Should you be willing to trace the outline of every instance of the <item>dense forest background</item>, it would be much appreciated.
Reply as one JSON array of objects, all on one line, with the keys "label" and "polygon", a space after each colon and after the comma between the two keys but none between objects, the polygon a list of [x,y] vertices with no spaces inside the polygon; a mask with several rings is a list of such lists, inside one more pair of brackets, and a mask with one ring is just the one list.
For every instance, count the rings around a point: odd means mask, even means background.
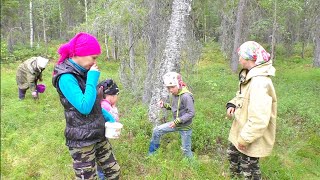
[{"label": "dense forest background", "polygon": [[[17,0],[1,0],[1,62],[12,62],[25,59],[35,55],[46,56],[54,61],[58,58],[55,51],[61,43],[66,42],[78,32],[83,31],[88,32],[98,37],[104,48],[102,60],[115,60],[120,62],[119,76],[124,87],[131,90],[132,94],[142,100],[145,104],[149,104],[152,112],[160,110],[153,107],[155,100],[167,95],[160,92],[166,91],[161,88],[161,77],[165,72],[173,70],[179,72],[183,69],[191,73],[194,66],[198,61],[204,44],[210,42],[219,42],[221,50],[232,71],[236,72],[238,68],[238,58],[235,51],[242,43],[248,40],[253,40],[263,44],[276,64],[277,55],[282,55],[290,58],[297,55],[303,58],[313,56],[313,66],[320,67],[320,2],[316,0],[292,0],[288,1],[268,0],[227,0],[203,0],[199,1],[183,0],[116,0],[31,0],[27,1]],[[155,114],[149,113],[149,119],[157,124],[159,112]]]},{"label": "dense forest background", "polygon": [[[319,59],[319,26],[320,3],[316,0],[292,0],[288,1],[270,0],[227,0],[204,0],[198,1],[184,0],[165,0],[161,1],[151,0],[34,0],[1,0],[1,46],[2,62],[8,62],[22,59],[34,54],[39,54],[39,49],[46,51],[40,53],[55,60],[57,54],[49,54],[50,44],[58,44],[67,41],[79,31],[85,31],[96,35],[105,46],[104,56],[105,60],[113,59],[121,61],[123,68],[123,81],[133,78],[129,75],[142,73],[137,64],[144,63],[153,64],[159,62],[162,57],[168,33],[171,13],[180,6],[187,5],[188,11],[185,15],[185,25],[182,29],[185,37],[182,43],[182,51],[181,56],[191,64],[195,62],[199,57],[203,43],[212,41],[219,42],[222,51],[230,62],[232,70],[236,72],[237,62],[233,52],[241,43],[247,40],[254,40],[263,44],[272,54],[272,58],[276,60],[277,52],[283,53],[289,57],[293,54],[294,46],[299,44],[299,55],[303,58],[307,55],[315,55],[314,66],[320,66]],[[314,52],[306,52],[308,46],[314,47]],[[150,66],[147,77],[154,67]],[[127,85],[133,88],[139,88],[132,85]],[[137,80],[145,81],[144,77]],[[147,102],[148,98],[143,98]],[[174,6],[175,2],[178,6]]]},{"label": "dense forest background", "polygon": [[[122,179],[228,179],[227,171],[228,167],[225,151],[228,144],[227,139],[230,122],[225,120],[225,103],[233,96],[237,86],[238,58],[235,51],[244,41],[253,40],[259,42],[270,53],[277,71],[274,82],[279,100],[277,142],[272,156],[261,160],[261,165],[264,179],[317,179],[320,175],[319,158],[320,152],[319,115],[318,108],[320,85],[320,0],[292,0],[288,1],[274,0],[185,0],[1,0],[1,177],[7,179],[73,179],[73,175],[70,158],[64,143],[63,131],[65,124],[63,114],[55,90],[50,86],[53,67],[58,58],[57,50],[60,44],[66,42],[78,32],[88,32],[98,37],[104,52],[97,60],[102,73],[100,80],[110,76],[118,82],[122,91],[119,106],[124,127],[121,140],[112,142],[118,159],[123,170]],[[182,159],[179,149],[180,142],[174,134],[164,137],[159,154],[151,158],[145,157],[153,126],[164,121],[170,120],[171,115],[154,108],[155,101],[161,96],[167,96],[162,88],[160,76],[169,69],[181,72],[195,96],[197,113],[194,122],[193,147],[197,161],[192,166]],[[25,101],[17,103],[16,96],[15,72],[18,64],[33,56],[41,56],[49,58],[50,62],[44,73],[44,82],[47,86],[46,94],[41,96],[39,101],[35,102],[27,97]]]}]

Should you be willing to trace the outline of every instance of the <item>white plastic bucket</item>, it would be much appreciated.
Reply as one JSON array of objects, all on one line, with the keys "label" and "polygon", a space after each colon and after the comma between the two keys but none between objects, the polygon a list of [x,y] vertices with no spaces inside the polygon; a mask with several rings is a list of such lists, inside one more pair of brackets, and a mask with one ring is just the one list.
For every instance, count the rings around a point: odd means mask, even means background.
[{"label": "white plastic bucket", "polygon": [[111,122],[106,122],[105,125],[106,130],[105,131],[105,136],[108,138],[115,139],[120,137],[121,130],[123,126],[121,123],[117,122],[109,123]]}]

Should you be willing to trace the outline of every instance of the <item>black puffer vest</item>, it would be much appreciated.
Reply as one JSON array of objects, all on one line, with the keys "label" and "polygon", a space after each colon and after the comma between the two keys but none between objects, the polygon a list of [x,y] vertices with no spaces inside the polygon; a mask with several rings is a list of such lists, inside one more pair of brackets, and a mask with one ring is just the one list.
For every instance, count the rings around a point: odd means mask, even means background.
[{"label": "black puffer vest", "polygon": [[62,93],[59,87],[58,82],[61,75],[66,73],[73,74],[76,79],[78,80],[80,88],[84,92],[86,86],[87,72],[81,72],[72,64],[67,60],[63,63],[55,66],[54,73],[52,81],[53,85],[57,90],[60,97],[60,101],[64,108],[64,112],[66,120],[66,130],[65,128],[66,145],[70,147],[83,147],[88,146],[101,141],[105,139],[105,125],[104,127],[105,122],[102,113],[100,102],[97,97],[93,107],[89,115],[85,115],[80,113],[66,98]]}]

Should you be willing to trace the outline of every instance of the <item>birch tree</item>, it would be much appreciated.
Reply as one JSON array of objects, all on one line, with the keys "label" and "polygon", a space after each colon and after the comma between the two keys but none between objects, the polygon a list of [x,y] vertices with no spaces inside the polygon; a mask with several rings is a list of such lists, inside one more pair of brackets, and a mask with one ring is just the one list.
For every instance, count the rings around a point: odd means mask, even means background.
[{"label": "birch tree", "polygon": [[86,27],[86,31],[88,31],[88,13],[87,0],[84,1],[85,11],[85,19]]},{"label": "birch tree", "polygon": [[316,67],[320,67],[320,17],[319,12],[315,17],[315,44],[314,57],[313,66]]},{"label": "birch tree", "polygon": [[62,36],[62,22],[63,24],[62,13],[61,5],[60,1],[58,1],[58,5],[59,17],[59,38],[63,37]]},{"label": "birch tree", "polygon": [[170,20],[170,24],[168,32],[166,44],[164,52],[163,57],[159,65],[157,75],[156,73],[156,78],[154,81],[154,86],[151,99],[149,106],[149,110],[148,115],[149,115],[149,119],[154,125],[158,125],[160,122],[160,114],[161,110],[157,104],[160,99],[164,99],[164,100],[168,97],[168,93],[163,84],[162,76],[166,73],[170,71],[177,71],[177,68],[179,65],[181,53],[181,45],[184,40],[186,31],[185,27],[186,23],[186,18],[189,13],[191,9],[191,0],[174,0],[172,6],[172,12]]},{"label": "birch tree", "polygon": [[33,48],[33,35],[34,37],[33,32],[33,23],[32,8],[32,0],[30,0],[30,4],[29,8],[30,6],[29,10],[30,24],[30,47]]}]

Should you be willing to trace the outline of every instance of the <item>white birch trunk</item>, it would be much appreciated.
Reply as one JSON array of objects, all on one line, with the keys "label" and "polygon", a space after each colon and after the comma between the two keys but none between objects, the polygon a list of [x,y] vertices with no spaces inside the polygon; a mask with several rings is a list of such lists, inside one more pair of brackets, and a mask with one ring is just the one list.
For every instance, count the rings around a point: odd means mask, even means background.
[{"label": "white birch trunk", "polygon": [[88,31],[88,11],[87,4],[87,0],[84,1],[85,5],[85,16],[86,28],[87,33]]},{"label": "white birch trunk", "polygon": [[63,37],[62,36],[62,13],[60,12],[62,12],[61,8],[61,4],[59,0],[58,4],[59,12],[59,20],[60,18],[59,27],[59,38]]},{"label": "white birch trunk", "polygon": [[30,18],[30,47],[33,48],[33,35],[34,37],[33,32],[33,23],[32,8],[32,0],[30,0],[30,8],[29,12]]},{"label": "white birch trunk", "polygon": [[108,61],[110,58],[109,51],[108,47],[109,49],[108,45],[109,37],[107,33],[107,27],[105,26],[104,40],[106,49],[106,56]]},{"label": "white birch trunk", "polygon": [[319,29],[320,25],[320,16],[319,13],[316,17],[316,21],[315,22],[316,26],[314,27],[317,27],[315,33],[315,48],[314,53],[315,53],[314,57],[313,66],[316,67],[320,67],[320,27]]},{"label": "white birch trunk", "polygon": [[45,44],[47,44],[46,30],[46,26],[45,13],[45,9],[43,6],[43,12],[42,16],[43,20],[42,18],[43,32],[43,36]]},{"label": "white birch trunk", "polygon": [[184,42],[185,34],[186,18],[189,13],[191,9],[191,0],[173,0],[172,11],[166,44],[163,57],[160,63],[159,71],[157,72],[151,99],[149,106],[149,110],[148,115],[149,115],[149,119],[154,125],[158,125],[160,122],[160,114],[161,110],[157,104],[160,99],[166,100],[168,93],[166,89],[163,84],[162,76],[166,73],[170,71],[176,71],[176,67],[179,65],[181,52],[181,47],[183,40]]},{"label": "white birch trunk", "polygon": [[272,59],[274,63],[275,61],[275,51],[276,41],[275,36],[277,27],[277,23],[276,19],[277,15],[277,0],[275,0],[274,3],[274,13],[273,26],[272,35],[271,50],[271,61]]}]

